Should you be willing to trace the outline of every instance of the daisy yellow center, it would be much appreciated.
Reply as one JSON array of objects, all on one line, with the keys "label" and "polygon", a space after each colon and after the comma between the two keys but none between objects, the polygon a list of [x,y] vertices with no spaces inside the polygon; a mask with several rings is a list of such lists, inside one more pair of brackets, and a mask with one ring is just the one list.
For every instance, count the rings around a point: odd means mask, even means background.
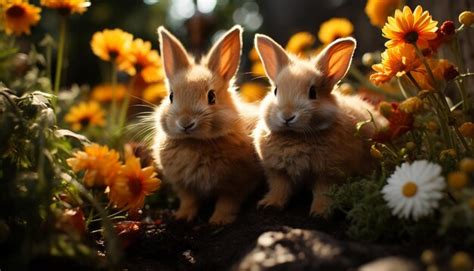
[{"label": "daisy yellow center", "polygon": [[128,185],[130,192],[134,195],[140,195],[142,191],[142,180],[138,177],[133,177],[129,179]]},{"label": "daisy yellow center", "polygon": [[416,195],[418,188],[416,184],[414,182],[410,181],[406,183],[405,183],[403,187],[402,188],[402,194],[406,197],[412,197],[415,195]]},{"label": "daisy yellow center", "polygon": [[414,31],[410,31],[412,32],[408,32],[404,37],[405,41],[408,43],[416,43],[418,39],[419,35],[418,36],[418,32]]},{"label": "daisy yellow center", "polygon": [[23,7],[18,5],[15,5],[11,7],[6,11],[6,15],[11,18],[20,18],[24,16],[26,12],[24,8]]}]

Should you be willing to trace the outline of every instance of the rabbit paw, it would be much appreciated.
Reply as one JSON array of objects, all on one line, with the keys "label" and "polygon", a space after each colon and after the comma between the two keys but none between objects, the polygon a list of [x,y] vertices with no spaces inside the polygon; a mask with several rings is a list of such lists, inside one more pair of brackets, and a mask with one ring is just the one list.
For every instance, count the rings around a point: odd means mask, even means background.
[{"label": "rabbit paw", "polygon": [[263,209],[271,207],[278,209],[283,209],[284,207],[284,202],[274,197],[265,196],[263,199],[258,202],[258,207],[259,209]]},{"label": "rabbit paw", "polygon": [[174,215],[175,219],[178,220],[183,220],[187,222],[189,222],[193,220],[196,216],[198,211],[197,208],[179,208],[179,209]]},{"label": "rabbit paw", "polygon": [[327,217],[326,208],[327,210],[327,205],[322,201],[316,201],[315,203],[314,201],[311,207],[309,215],[312,217],[319,216],[321,216],[325,218]]},{"label": "rabbit paw", "polygon": [[236,217],[236,215],[234,214],[222,214],[214,213],[211,217],[209,221],[210,224],[219,225],[224,225],[229,224],[235,221]]}]

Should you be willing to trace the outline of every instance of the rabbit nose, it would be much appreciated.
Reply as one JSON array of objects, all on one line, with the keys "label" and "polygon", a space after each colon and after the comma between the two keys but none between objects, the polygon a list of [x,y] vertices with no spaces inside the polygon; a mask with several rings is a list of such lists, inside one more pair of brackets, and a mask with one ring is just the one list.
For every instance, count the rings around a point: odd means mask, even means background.
[{"label": "rabbit nose", "polygon": [[180,129],[184,131],[187,131],[192,130],[192,127],[193,129],[196,123],[195,122],[190,120],[188,121],[181,121],[183,120],[179,121],[178,120],[177,124]]},{"label": "rabbit nose", "polygon": [[284,112],[280,112],[279,115],[279,117],[283,123],[287,125],[291,123],[296,121],[297,115],[296,113]]},{"label": "rabbit nose", "polygon": [[295,119],[297,117],[294,115],[288,118],[285,118],[285,121],[288,123]]}]

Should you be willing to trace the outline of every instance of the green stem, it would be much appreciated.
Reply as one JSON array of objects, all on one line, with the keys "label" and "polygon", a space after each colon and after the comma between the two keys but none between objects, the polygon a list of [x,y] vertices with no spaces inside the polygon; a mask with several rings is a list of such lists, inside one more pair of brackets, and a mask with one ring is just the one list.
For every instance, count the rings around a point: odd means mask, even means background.
[{"label": "green stem", "polygon": [[53,108],[55,108],[56,107],[61,81],[62,65],[63,67],[64,50],[66,37],[67,21],[67,17],[63,16],[60,17],[59,30],[59,40],[57,53],[56,72],[54,86],[53,93],[56,97],[53,97]]},{"label": "green stem", "polygon": [[459,139],[460,139],[461,143],[465,149],[466,152],[469,157],[472,157],[472,153],[471,149],[468,144],[464,137],[456,126],[453,126],[453,128]]},{"label": "green stem", "polygon": [[[462,57],[460,49],[459,39],[457,37],[451,44],[450,49],[455,57],[456,63],[459,69],[460,73],[464,73],[466,71],[464,59]],[[467,89],[466,91],[465,81],[461,79],[455,79],[456,85],[460,92],[463,103],[463,112],[467,114],[469,112],[470,108],[470,104],[468,100]]]},{"label": "green stem", "polygon": [[112,61],[111,75],[112,93],[111,115],[110,117],[111,127],[112,131],[116,126],[117,100],[116,96],[117,76],[117,66],[115,62],[116,61]]},{"label": "green stem", "polygon": [[365,87],[377,93],[379,93],[383,95],[388,98],[390,98],[396,100],[401,100],[402,98],[398,95],[386,92],[385,90],[376,86],[369,81],[356,67],[352,66],[349,70],[349,74],[355,78]]},{"label": "green stem", "polygon": [[[121,133],[123,129],[126,122],[128,109],[130,101],[130,97],[131,95],[129,93],[125,93],[124,100],[121,107],[119,117],[120,115],[119,121],[119,125],[120,133]],[[139,75],[134,75],[136,76],[133,76],[129,84],[129,88],[128,91],[132,92],[136,81],[136,77]]]}]

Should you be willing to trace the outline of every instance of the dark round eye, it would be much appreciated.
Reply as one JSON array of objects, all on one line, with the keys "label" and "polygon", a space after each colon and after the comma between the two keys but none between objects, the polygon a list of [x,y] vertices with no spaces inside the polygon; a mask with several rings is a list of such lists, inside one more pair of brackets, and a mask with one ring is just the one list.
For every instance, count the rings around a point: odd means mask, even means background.
[{"label": "dark round eye", "polygon": [[277,96],[277,88],[275,87],[274,91],[274,95]]},{"label": "dark round eye", "polygon": [[170,92],[169,98],[171,103],[173,103],[173,92]]},{"label": "dark round eye", "polygon": [[208,93],[208,104],[212,105],[215,104],[216,100],[216,95],[214,90],[210,90]]},{"label": "dark round eye", "polygon": [[317,99],[317,93],[316,88],[315,86],[311,86],[309,90],[309,99],[313,99],[311,100]]}]

